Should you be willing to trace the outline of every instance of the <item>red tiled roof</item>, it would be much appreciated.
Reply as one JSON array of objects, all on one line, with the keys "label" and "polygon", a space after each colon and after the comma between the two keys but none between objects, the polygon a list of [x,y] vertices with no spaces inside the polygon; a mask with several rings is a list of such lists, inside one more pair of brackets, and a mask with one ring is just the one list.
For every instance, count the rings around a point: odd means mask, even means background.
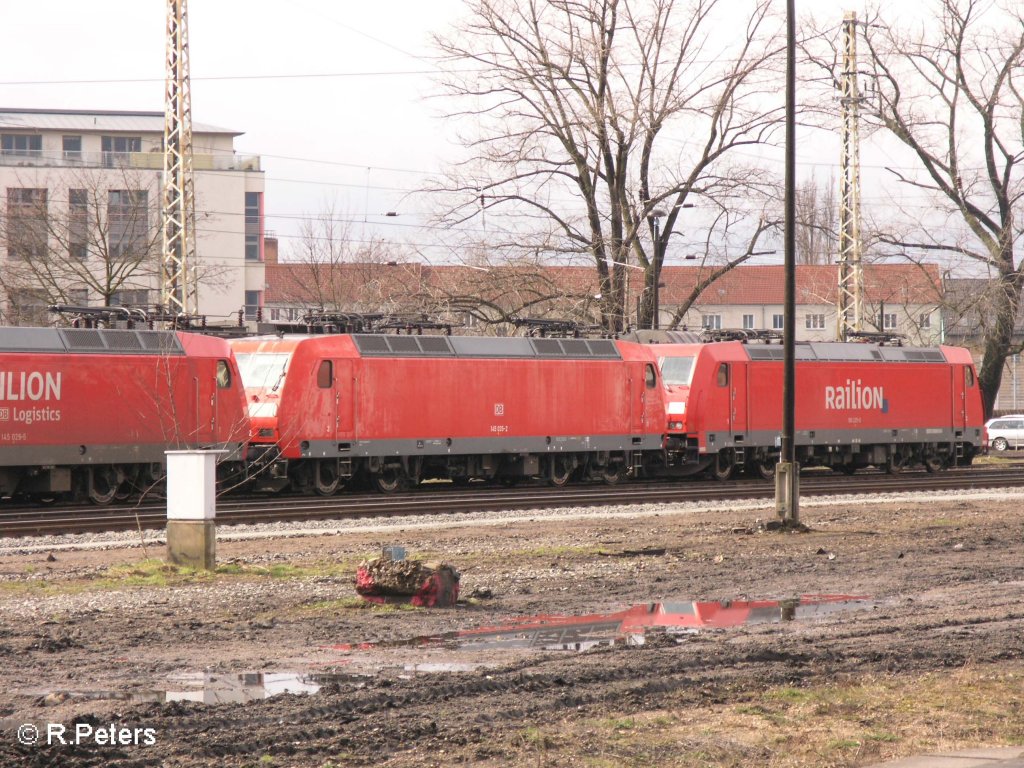
[{"label": "red tiled roof", "polygon": [[[354,303],[410,295],[431,289],[467,295],[508,292],[519,274],[522,286],[547,282],[573,294],[593,294],[598,292],[596,271],[588,267],[492,267],[490,272],[459,265],[433,266],[414,263],[350,263],[327,266],[304,263],[268,262],[265,269],[266,304],[316,304],[318,295],[334,302]],[[873,264],[864,266],[864,300],[873,303],[923,304],[938,303],[943,293],[939,266],[932,264]],[[782,305],[784,290],[784,267],[780,265],[744,265],[727,272],[704,291],[696,303],[701,306],[726,305]],[[835,304],[837,295],[838,269],[836,265],[798,265],[796,272],[797,304]],[[676,306],[687,298],[699,280],[706,279],[714,267],[665,266],[661,275],[661,305]],[[643,288],[642,274],[634,269],[629,292],[635,297]]]},{"label": "red tiled roof", "polygon": [[[885,302],[900,303],[937,303],[943,294],[939,266],[932,264],[870,264],[863,267],[863,300],[873,303]],[[703,291],[697,302],[700,306],[721,305],[782,305],[784,295],[784,267],[780,265],[751,265],[738,267],[723,275]],[[796,304],[836,304],[838,291],[838,267],[834,265],[799,265],[796,269]],[[687,298],[699,280],[706,279],[714,268],[668,266],[663,268],[661,301],[665,305],[677,305]]]}]

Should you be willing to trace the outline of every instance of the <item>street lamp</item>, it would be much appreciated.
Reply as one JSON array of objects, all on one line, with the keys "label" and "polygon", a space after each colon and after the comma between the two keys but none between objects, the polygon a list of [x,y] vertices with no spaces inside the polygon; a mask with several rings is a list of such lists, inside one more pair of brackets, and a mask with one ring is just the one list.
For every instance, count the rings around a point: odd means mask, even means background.
[{"label": "street lamp", "polygon": [[[654,257],[653,280],[652,314],[651,329],[659,329],[660,301],[660,281],[665,252],[661,239],[659,225],[659,220],[667,215],[663,209],[656,208],[649,214],[653,222]],[[676,203],[672,209],[674,214],[682,208],[694,208],[694,203]]]},{"label": "street lamp", "polygon": [[650,214],[653,221],[653,249],[654,253],[652,311],[651,328],[656,331],[659,327],[660,304],[659,300],[660,294],[659,286],[661,269],[663,257],[663,251],[660,244],[659,223],[660,218],[666,215],[663,210],[656,208]]}]

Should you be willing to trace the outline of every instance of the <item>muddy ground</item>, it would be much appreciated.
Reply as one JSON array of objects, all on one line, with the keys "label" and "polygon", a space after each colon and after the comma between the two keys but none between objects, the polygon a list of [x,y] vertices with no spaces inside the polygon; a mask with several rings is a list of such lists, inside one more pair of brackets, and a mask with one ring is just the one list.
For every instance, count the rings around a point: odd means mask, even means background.
[{"label": "muddy ground", "polygon": [[[162,547],[92,551],[55,550],[0,556],[0,766],[303,766],[566,765],[853,766],[935,749],[1024,743],[1024,497],[998,494],[881,502],[858,500],[801,508],[808,534],[761,532],[755,520],[773,515],[770,509],[636,509],[637,514],[569,519],[548,514],[486,526],[456,521],[447,527],[218,543],[219,573],[209,577],[162,568]],[[578,651],[418,642],[418,638],[535,615],[607,613],[640,603],[782,599],[818,593],[866,596],[869,600],[823,616],[677,634],[651,631],[643,645],[625,641]],[[462,572],[462,598],[455,608],[440,610],[366,606],[355,597],[351,576],[360,560],[391,544],[402,544],[412,557],[444,558]],[[217,680],[206,699],[231,698],[218,686],[253,672],[313,674],[302,680],[320,691],[235,703],[166,702],[184,694],[200,699],[203,680]],[[284,678],[263,677],[263,691]],[[65,727],[63,745],[50,724]]]}]

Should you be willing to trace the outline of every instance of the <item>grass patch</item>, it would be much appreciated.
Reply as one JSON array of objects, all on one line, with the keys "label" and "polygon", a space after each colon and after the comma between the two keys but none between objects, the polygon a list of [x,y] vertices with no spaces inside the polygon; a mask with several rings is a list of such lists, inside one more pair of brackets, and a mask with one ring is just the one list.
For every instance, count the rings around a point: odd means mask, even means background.
[{"label": "grass patch", "polygon": [[656,710],[604,713],[600,718],[548,721],[543,728],[525,728],[510,736],[504,747],[526,766],[540,754],[545,765],[580,764],[581,755],[590,755],[581,763],[588,766],[702,766],[706,768],[738,768],[751,765],[769,765],[773,768],[821,767],[844,768],[889,760],[908,755],[991,745],[1016,745],[1024,743],[1024,698],[1019,695],[1024,679],[1024,664],[1013,662],[912,676],[900,675],[798,688],[786,686],[739,694],[741,701],[711,705],[681,691],[677,705]]},{"label": "grass patch", "polygon": [[0,596],[39,596],[115,590],[126,588],[164,588],[195,584],[218,583],[247,580],[299,580],[333,578],[348,581],[353,578],[357,566],[352,562],[319,562],[299,564],[279,563],[267,566],[234,562],[222,564],[210,571],[175,565],[155,557],[138,561],[110,566],[96,575],[69,579],[28,578],[0,581]]}]

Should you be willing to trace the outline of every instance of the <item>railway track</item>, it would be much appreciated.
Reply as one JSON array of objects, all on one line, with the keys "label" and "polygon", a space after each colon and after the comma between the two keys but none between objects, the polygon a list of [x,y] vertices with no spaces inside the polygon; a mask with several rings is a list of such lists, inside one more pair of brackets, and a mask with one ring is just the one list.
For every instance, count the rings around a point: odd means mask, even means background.
[{"label": "railway track", "polygon": [[[768,482],[746,479],[724,483],[694,482],[635,483],[616,486],[593,484],[557,488],[535,485],[509,489],[479,485],[456,489],[446,484],[427,485],[411,493],[394,495],[368,494],[345,494],[333,497],[288,496],[220,500],[216,519],[223,525],[436,514],[505,510],[523,510],[566,506],[577,507],[680,502],[773,499],[775,486]],[[166,509],[162,503],[127,506],[97,507],[92,505],[0,508],[0,538],[164,528]],[[967,468],[938,473],[907,473],[894,476],[869,472],[849,477],[808,471],[801,479],[801,496],[825,496],[913,491],[936,491],[1024,486],[1024,472],[1018,467],[1006,468]]]}]

